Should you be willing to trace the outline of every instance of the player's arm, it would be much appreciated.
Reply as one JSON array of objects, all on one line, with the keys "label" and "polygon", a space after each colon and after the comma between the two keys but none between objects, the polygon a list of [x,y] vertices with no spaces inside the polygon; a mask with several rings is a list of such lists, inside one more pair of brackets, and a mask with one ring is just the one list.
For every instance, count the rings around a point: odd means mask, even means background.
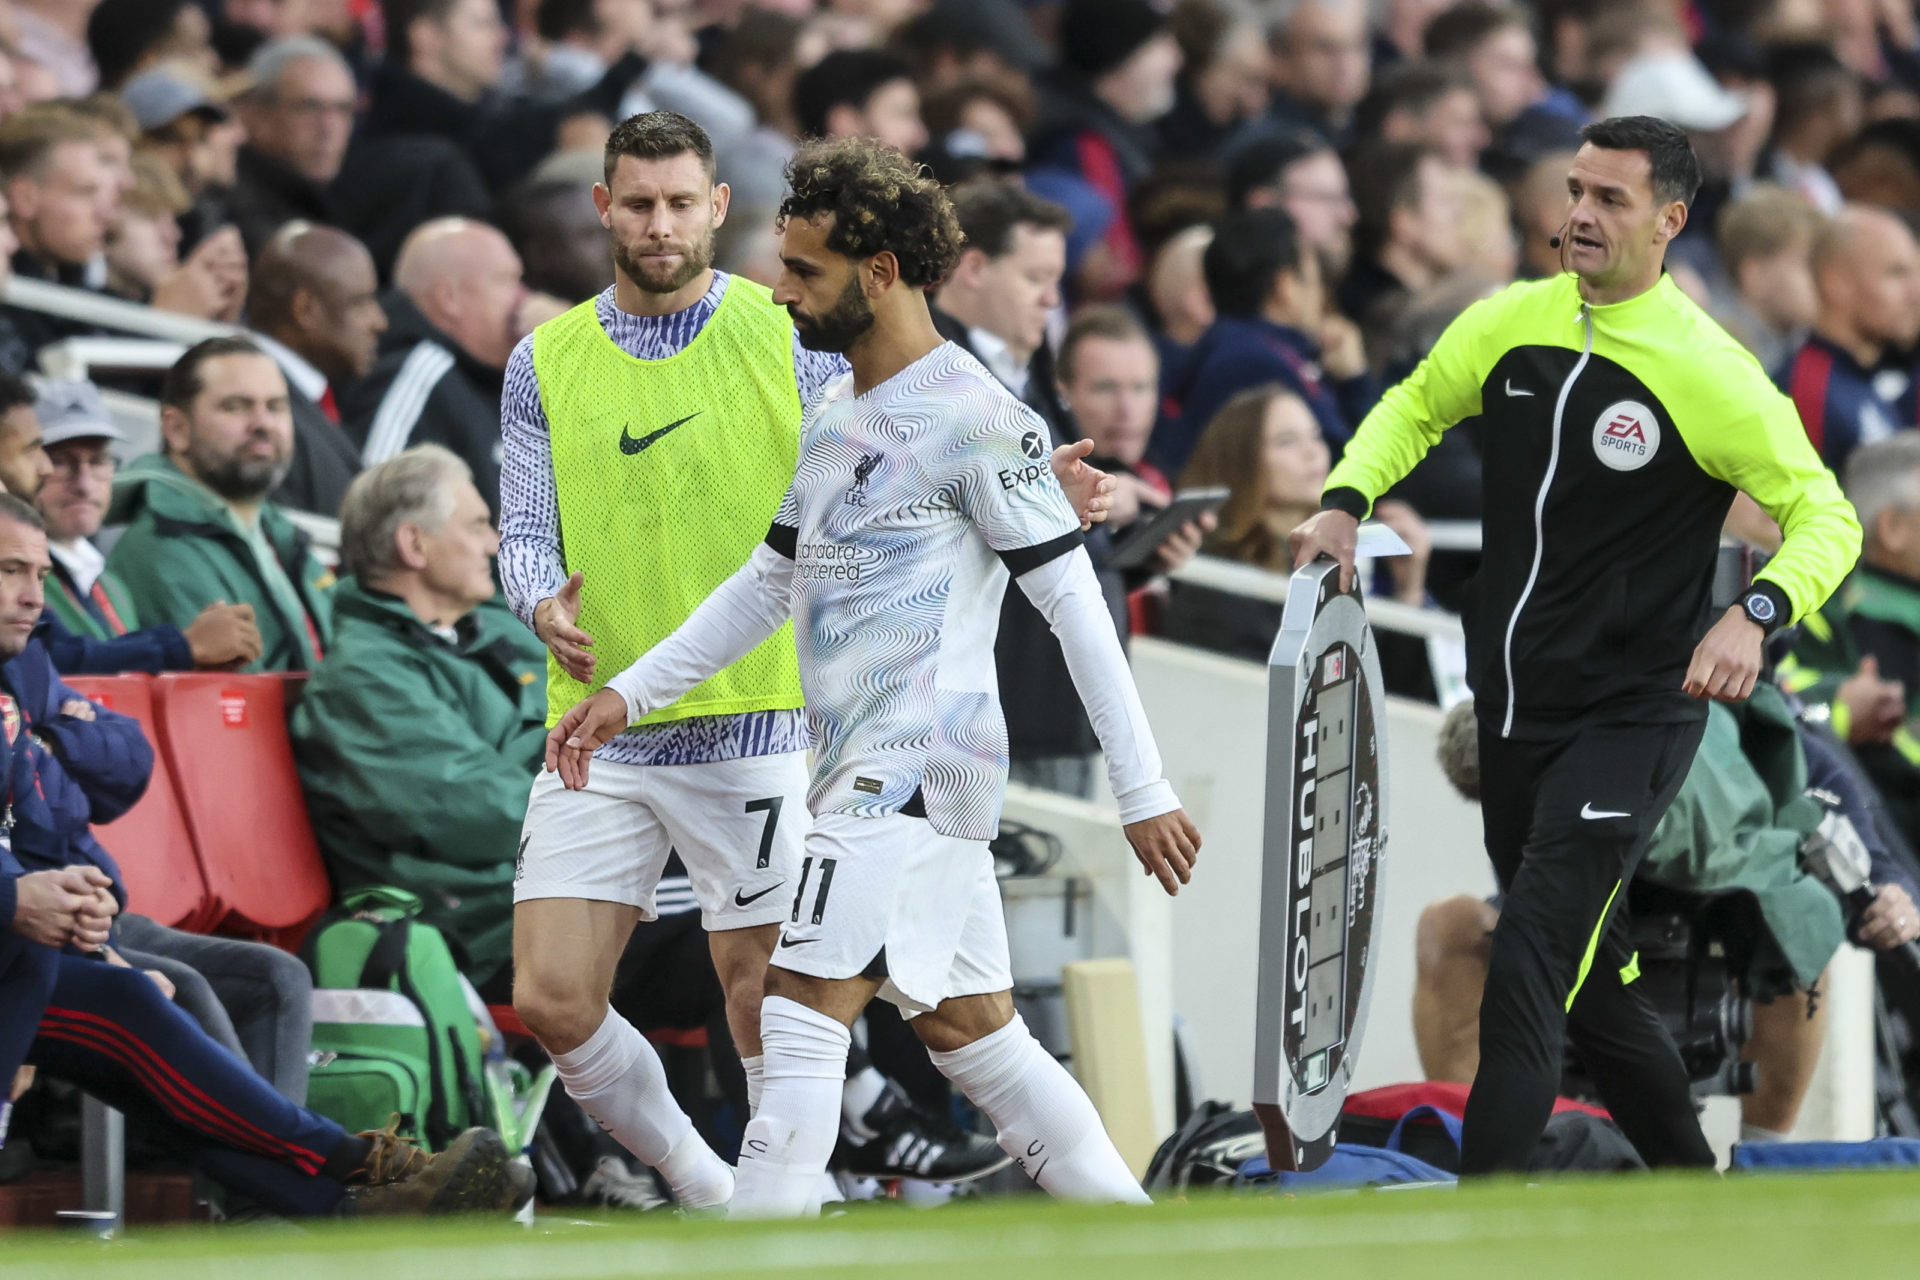
[{"label": "player's arm", "polygon": [[1157,875],[1170,895],[1189,877],[1201,840],[1161,773],[1159,756],[1112,621],[1081,539],[1080,520],[1052,469],[1032,467],[1021,446],[1025,437],[1045,427],[1031,410],[1008,397],[997,396],[982,407],[990,420],[968,449],[953,459],[953,489],[965,514],[1049,623],[1062,644],[1072,678],[1100,738],[1129,841],[1148,873]]},{"label": "player's arm", "polygon": [[[790,615],[797,529],[777,519],[765,542],[757,547],[744,565],[714,590],[671,635],[650,649],[624,671],[610,678],[603,689],[571,708],[548,735],[545,759],[548,770],[558,770],[570,790],[585,786],[591,756],[597,748],[643,716],[676,700],[690,689],[742,657],[774,634]],[[792,503],[791,494],[780,510],[784,518]]]},{"label": "player's arm", "polygon": [[593,675],[592,637],[576,626],[583,580],[567,577],[560,533],[558,499],[550,449],[550,434],[532,358],[532,335],[517,343],[506,370],[501,407],[502,452],[501,456],[499,573],[510,608],[538,637],[568,674],[586,683]]},{"label": "player's arm", "polygon": [[1737,701],[1748,695],[1759,673],[1765,636],[1816,611],[1849,575],[1860,553],[1862,534],[1856,514],[1809,441],[1792,402],[1771,385],[1749,359],[1721,359],[1696,382],[1695,390],[1712,389],[1691,399],[1702,411],[1675,425],[1700,467],[1750,496],[1782,529],[1780,550],[1755,579],[1754,588],[1771,602],[1773,619],[1765,625],[1752,620],[1738,604],[1720,618],[1697,647],[1683,687],[1695,696]]},{"label": "player's arm", "polygon": [[1049,624],[1062,648],[1072,680],[1099,738],[1125,832],[1147,874],[1156,875],[1170,896],[1189,880],[1202,840],[1162,773],[1162,761],[1098,581],[1084,547],[1075,547],[1069,554],[1058,555],[1018,576],[1016,583]]},{"label": "player's arm", "polygon": [[1326,554],[1342,565],[1341,590],[1348,589],[1352,576],[1358,523],[1368,515],[1374,502],[1411,471],[1450,427],[1482,411],[1482,383],[1501,353],[1496,331],[1502,296],[1477,302],[1448,326],[1425,359],[1403,380],[1387,391],[1362,421],[1327,480],[1321,499],[1322,511],[1291,532],[1296,567]]}]

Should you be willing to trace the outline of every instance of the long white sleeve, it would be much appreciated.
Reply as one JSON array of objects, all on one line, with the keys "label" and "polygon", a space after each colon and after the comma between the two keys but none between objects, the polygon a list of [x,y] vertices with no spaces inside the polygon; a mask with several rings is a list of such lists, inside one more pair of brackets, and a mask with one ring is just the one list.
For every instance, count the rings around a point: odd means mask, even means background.
[{"label": "long white sleeve", "polygon": [[1132,823],[1180,808],[1172,787],[1162,776],[1162,762],[1109,611],[1087,553],[1082,547],[1024,573],[1015,581],[1046,620],[1061,645],[1073,681],[1101,744],[1123,823]]},{"label": "long white sleeve", "polygon": [[673,701],[704,680],[738,660],[777,631],[790,614],[794,562],[763,543],[756,547],[746,563],[711,593],[675,631],[606,683],[626,700],[630,724]]}]

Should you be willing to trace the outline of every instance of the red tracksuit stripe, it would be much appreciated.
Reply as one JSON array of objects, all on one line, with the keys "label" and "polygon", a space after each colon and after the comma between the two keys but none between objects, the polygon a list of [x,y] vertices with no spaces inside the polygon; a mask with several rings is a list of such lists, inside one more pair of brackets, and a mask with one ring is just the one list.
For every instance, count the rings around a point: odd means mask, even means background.
[{"label": "red tracksuit stripe", "polygon": [[1830,353],[1813,345],[1803,346],[1793,361],[1789,379],[1789,393],[1795,404],[1811,442],[1824,458],[1824,436],[1827,392],[1834,362]]},{"label": "red tracksuit stripe", "polygon": [[232,1130],[176,1094],[144,1063],[135,1058],[128,1049],[110,1041],[95,1029],[61,1022],[58,1026],[44,1020],[38,1031],[40,1036],[77,1045],[108,1057],[127,1070],[178,1124],[244,1151],[277,1160],[283,1158],[256,1139]]},{"label": "red tracksuit stripe", "polygon": [[171,1081],[177,1092],[197,1101],[213,1115],[270,1148],[262,1154],[272,1155],[277,1151],[294,1160],[308,1173],[318,1172],[326,1157],[266,1131],[224,1105],[207,1096],[128,1029],[99,1016],[80,1011],[49,1008],[45,1016],[57,1016],[92,1024],[111,1037],[116,1037]]}]

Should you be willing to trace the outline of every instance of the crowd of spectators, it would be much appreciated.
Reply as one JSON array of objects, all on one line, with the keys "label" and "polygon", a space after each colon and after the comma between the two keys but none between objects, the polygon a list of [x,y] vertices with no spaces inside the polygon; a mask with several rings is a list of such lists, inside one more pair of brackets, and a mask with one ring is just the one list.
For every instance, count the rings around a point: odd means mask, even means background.
[{"label": "crowd of spectators", "polygon": [[[1869,547],[1857,579],[1809,628],[1785,678],[1862,756],[1891,801],[1920,788],[1907,702],[1920,698],[1920,461],[1909,450],[1920,409],[1920,25],[1909,0],[1385,0],[113,0],[0,0],[0,272],[231,327],[155,377],[102,368],[100,384],[158,400],[158,448],[138,458],[95,384],[34,378],[54,343],[109,331],[28,305],[0,305],[0,484],[42,518],[52,569],[37,640],[59,673],[210,669],[312,673],[294,729],[312,813],[338,888],[391,881],[420,894],[481,987],[503,980],[514,847],[544,708],[544,650],[495,598],[501,398],[508,356],[532,328],[612,286],[614,267],[594,190],[611,126],[641,110],[679,110],[707,130],[731,198],[714,265],[769,284],[780,270],[773,214],[799,137],[866,133],[915,155],[950,186],[968,245],[934,299],[936,324],[1045,420],[1059,443],[1091,439],[1094,463],[1121,478],[1111,521],[1089,539],[1117,627],[1261,657],[1275,618],[1167,579],[1198,553],[1286,572],[1288,530],[1316,508],[1327,471],[1373,404],[1473,302],[1516,280],[1559,273],[1568,163],[1584,123],[1613,114],[1656,114],[1688,130],[1708,178],[1668,259],[1672,276],[1772,373],[1860,507]],[[1006,601],[998,653],[1016,780],[1086,795],[1097,745],[1048,629],[1016,591]],[[215,1040],[244,1052],[297,1103],[300,1086],[280,1044],[301,1034],[256,993],[299,986],[266,958],[204,953],[126,917],[126,952],[149,955]],[[1471,420],[1448,437],[1376,511],[1415,551],[1373,575],[1371,590],[1413,607],[1455,607],[1473,555],[1432,551],[1429,523],[1478,517],[1482,437]],[[1126,572],[1110,566],[1116,540],[1183,489],[1216,486],[1230,496]],[[339,562],[315,552],[306,515],[343,522]],[[1402,689],[1431,693],[1423,651],[1388,675]],[[1763,545],[1778,533],[1739,507],[1734,526]],[[1905,800],[1892,809],[1910,842],[1920,817]]]}]

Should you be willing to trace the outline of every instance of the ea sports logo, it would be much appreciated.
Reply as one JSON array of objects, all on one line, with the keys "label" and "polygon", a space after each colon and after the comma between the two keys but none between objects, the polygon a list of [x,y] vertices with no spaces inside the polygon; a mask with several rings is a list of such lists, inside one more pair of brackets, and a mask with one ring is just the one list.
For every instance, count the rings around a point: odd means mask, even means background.
[{"label": "ea sports logo", "polygon": [[1609,468],[1620,471],[1636,470],[1646,465],[1656,454],[1660,441],[1659,427],[1653,412],[1640,402],[1622,401],[1609,406],[1597,419],[1593,433],[1593,448],[1598,459]]}]

